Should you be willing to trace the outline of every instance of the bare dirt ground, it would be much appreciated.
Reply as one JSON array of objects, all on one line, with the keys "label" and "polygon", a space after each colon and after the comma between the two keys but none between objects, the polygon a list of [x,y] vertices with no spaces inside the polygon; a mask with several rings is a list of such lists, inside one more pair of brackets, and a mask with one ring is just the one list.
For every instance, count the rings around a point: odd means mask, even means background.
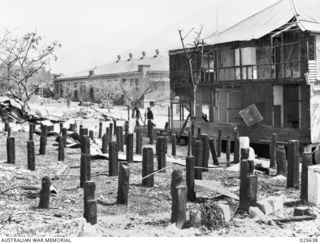
[{"label": "bare dirt ground", "polygon": [[[16,164],[12,165],[6,163],[6,154],[5,133],[0,133],[0,153],[1,157],[0,168],[0,236],[54,236],[67,237],[78,236],[85,221],[82,217],[83,213],[83,190],[79,188],[80,160],[80,149],[66,149],[66,160],[59,163],[55,143],[55,137],[49,137],[45,155],[38,155],[39,149],[39,136],[35,135],[36,172],[27,171],[27,159],[26,144],[28,132],[13,132],[16,145]],[[98,202],[98,222],[96,226],[99,235],[104,237],[115,236],[238,236],[246,237],[251,236],[298,236],[309,237],[320,236],[320,224],[319,217],[312,221],[293,222],[278,224],[271,219],[293,216],[293,207],[285,207],[262,220],[251,219],[247,214],[237,214],[226,227],[215,231],[211,231],[204,227],[179,230],[170,223],[171,205],[170,185],[172,169],[181,169],[185,176],[185,167],[168,163],[169,168],[164,172],[155,174],[155,187],[149,188],[141,187],[141,163],[130,163],[130,179],[129,202],[128,206],[115,205],[117,193],[117,177],[108,177],[108,160],[93,160],[91,164],[92,179],[96,184],[96,198]],[[299,200],[299,190],[286,189],[286,179],[282,177],[273,177],[256,172],[259,176],[258,181],[258,200],[270,196],[283,196],[288,201]],[[221,169],[211,169],[204,174],[205,178],[218,180],[235,193],[238,194],[239,180],[236,173]],[[52,178],[52,184],[57,190],[57,194],[51,194],[49,209],[38,209],[39,198],[38,194],[41,184],[41,179],[44,175]],[[186,155],[186,147],[177,146],[177,157],[184,159]],[[62,169],[67,165],[70,169],[60,178],[54,178],[58,171]],[[205,199],[217,197],[217,194],[196,194],[200,198]],[[187,202],[187,211],[196,208],[201,204]],[[309,206],[318,217],[320,212],[318,207]],[[216,202],[223,201],[223,198],[216,198]],[[171,144],[168,148],[168,154],[171,154]],[[219,159],[223,163],[224,155]],[[157,165],[155,156],[155,170]],[[95,121],[97,126],[100,121]],[[84,124],[89,123],[83,120]]]}]

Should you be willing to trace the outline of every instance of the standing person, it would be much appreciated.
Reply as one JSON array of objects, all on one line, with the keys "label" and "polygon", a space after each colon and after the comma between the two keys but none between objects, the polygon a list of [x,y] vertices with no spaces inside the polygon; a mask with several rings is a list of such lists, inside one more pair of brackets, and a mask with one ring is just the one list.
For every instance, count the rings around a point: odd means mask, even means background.
[{"label": "standing person", "polygon": [[152,111],[150,107],[148,107],[147,110],[147,118],[148,122],[149,120],[153,123],[154,127],[156,125],[151,121],[154,120],[153,112]]}]

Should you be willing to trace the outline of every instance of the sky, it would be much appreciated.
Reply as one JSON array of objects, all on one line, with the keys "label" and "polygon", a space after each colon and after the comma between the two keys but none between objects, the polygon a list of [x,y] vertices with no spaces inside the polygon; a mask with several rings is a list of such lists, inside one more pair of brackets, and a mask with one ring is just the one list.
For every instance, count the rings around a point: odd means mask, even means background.
[{"label": "sky", "polygon": [[126,59],[131,52],[134,57],[140,57],[143,50],[148,55],[153,55],[155,49],[159,49],[161,55],[168,55],[168,50],[182,47],[177,30],[183,30],[186,34],[193,26],[197,31],[203,24],[203,37],[218,30],[220,31],[231,26],[279,0],[164,0],[53,0],[1,0],[0,17],[0,30],[7,29],[18,35],[31,31],[35,31],[45,38],[45,42],[49,43],[55,41],[60,42],[62,46],[57,52],[58,60],[51,63],[51,72],[56,73],[70,74],[112,62],[116,60],[117,54]]}]

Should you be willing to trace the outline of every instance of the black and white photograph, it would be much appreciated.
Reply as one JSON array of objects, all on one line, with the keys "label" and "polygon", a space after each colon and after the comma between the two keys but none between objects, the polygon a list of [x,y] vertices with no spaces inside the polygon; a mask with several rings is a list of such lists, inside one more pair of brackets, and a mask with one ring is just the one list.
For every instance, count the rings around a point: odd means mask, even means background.
[{"label": "black and white photograph", "polygon": [[[179,241],[229,242],[292,241],[296,243],[318,243],[320,239],[320,0],[98,0],[0,0],[0,243],[103,243],[168,241],[173,243]],[[186,240],[172,237],[189,237]]]}]

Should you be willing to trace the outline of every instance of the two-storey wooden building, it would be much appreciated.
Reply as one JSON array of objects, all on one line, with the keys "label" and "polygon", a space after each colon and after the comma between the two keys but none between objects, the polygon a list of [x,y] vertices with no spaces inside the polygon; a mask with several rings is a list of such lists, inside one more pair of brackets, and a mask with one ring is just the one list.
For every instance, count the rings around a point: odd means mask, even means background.
[{"label": "two-storey wooden building", "polygon": [[[196,55],[193,61],[194,72],[201,75],[201,81],[198,88],[196,98],[196,118],[193,123],[211,136],[216,136],[219,128],[224,136],[228,134],[232,135],[235,128],[239,130],[241,136],[249,136],[252,143],[262,143],[271,139],[272,133],[278,133],[278,141],[286,141],[292,139],[299,139],[301,144],[307,145],[320,143],[320,1],[314,0],[281,0],[276,3],[224,31],[205,39],[203,61],[200,63],[200,54]],[[170,60],[170,81],[172,93],[176,96],[171,99],[171,106],[173,113],[180,112],[180,121],[187,117],[187,111],[190,106],[191,88],[188,68],[183,50],[169,50]],[[246,108],[254,103],[264,120],[251,126],[247,126],[239,115],[239,111]],[[202,117],[203,113],[207,114],[209,122],[205,122]],[[176,121],[172,121],[172,126],[177,125]]]}]

